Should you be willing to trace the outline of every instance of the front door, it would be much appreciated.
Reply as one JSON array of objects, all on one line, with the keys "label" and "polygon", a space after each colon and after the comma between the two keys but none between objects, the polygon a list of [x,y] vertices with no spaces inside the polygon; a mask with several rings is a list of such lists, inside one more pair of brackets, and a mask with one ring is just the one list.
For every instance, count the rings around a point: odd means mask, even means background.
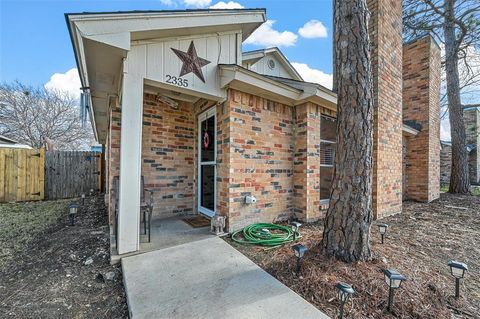
[{"label": "front door", "polygon": [[210,217],[215,216],[216,198],[216,116],[216,108],[214,107],[199,115],[198,120],[198,182],[198,211]]}]

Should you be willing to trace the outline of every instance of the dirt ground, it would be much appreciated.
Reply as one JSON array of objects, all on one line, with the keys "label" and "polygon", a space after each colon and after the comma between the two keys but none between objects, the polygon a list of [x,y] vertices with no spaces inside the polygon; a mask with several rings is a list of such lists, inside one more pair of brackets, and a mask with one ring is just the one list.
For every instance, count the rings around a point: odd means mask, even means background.
[{"label": "dirt ground", "polygon": [[[340,281],[350,283],[356,292],[346,306],[346,318],[480,318],[480,196],[453,196],[449,194],[442,194],[441,199],[429,204],[410,202],[404,202],[404,213],[383,219],[389,226],[385,244],[380,244],[380,237],[376,223],[372,227],[371,234],[374,259],[370,262],[348,264],[323,256],[317,247],[322,235],[322,223],[302,226],[300,242],[306,245],[309,249],[304,259],[301,276],[294,274],[295,260],[290,245],[274,250],[266,251],[258,247],[231,244],[268,272],[333,318],[338,316],[338,302],[334,285]],[[394,268],[408,278],[395,293],[394,315],[386,312],[388,289],[381,272],[382,268]],[[455,284],[446,264],[452,258],[466,263],[470,269],[465,278],[461,283],[461,298],[457,300],[453,297]]]},{"label": "dirt ground", "polygon": [[94,196],[86,199],[85,206],[81,206],[75,226],[69,226],[68,209],[69,200],[6,204],[0,204],[0,243],[1,247],[0,264],[0,318],[127,318],[128,314],[120,267],[109,265],[109,239],[106,213],[102,196]]}]

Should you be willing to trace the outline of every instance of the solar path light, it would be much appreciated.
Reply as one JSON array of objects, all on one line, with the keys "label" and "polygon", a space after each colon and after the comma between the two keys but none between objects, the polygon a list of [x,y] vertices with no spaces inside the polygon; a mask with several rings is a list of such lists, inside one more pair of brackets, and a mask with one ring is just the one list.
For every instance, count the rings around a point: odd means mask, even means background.
[{"label": "solar path light", "polygon": [[82,193],[81,195],[82,205],[82,207],[85,203],[85,196],[86,198],[85,193]]},{"label": "solar path light", "polygon": [[389,291],[388,310],[391,312],[393,305],[394,290],[399,288],[400,287],[402,282],[406,280],[406,279],[407,278],[400,274],[397,270],[393,269],[383,269],[384,277],[385,281],[389,287]]},{"label": "solar path light", "polygon": [[293,234],[293,240],[295,241],[299,236],[299,229],[302,224],[298,222],[291,222],[290,224],[292,228]]},{"label": "solar path light", "polygon": [[349,296],[353,294],[355,292],[353,288],[348,284],[340,282],[335,286],[338,291],[338,297],[340,301],[340,310],[339,319],[343,319],[344,307],[345,304],[348,300]]},{"label": "solar path light", "polygon": [[78,204],[72,202],[69,206],[69,217],[71,226],[74,226],[75,224],[75,219],[77,214],[78,208],[79,207]]},{"label": "solar path light", "polygon": [[451,260],[448,263],[452,276],[455,277],[456,281],[455,292],[455,297],[459,299],[460,293],[460,279],[464,278],[465,272],[469,270],[466,264],[457,261]]},{"label": "solar path light", "polygon": [[296,268],[297,275],[299,275],[301,270],[301,260],[304,255],[308,250],[304,245],[300,244],[295,244],[297,245],[292,246],[292,250],[293,250],[295,255],[297,259],[297,263]]},{"label": "solar path light", "polygon": [[379,225],[378,223],[379,230],[381,237],[381,243],[384,244],[384,237],[389,226],[387,225],[389,224],[381,223]]}]

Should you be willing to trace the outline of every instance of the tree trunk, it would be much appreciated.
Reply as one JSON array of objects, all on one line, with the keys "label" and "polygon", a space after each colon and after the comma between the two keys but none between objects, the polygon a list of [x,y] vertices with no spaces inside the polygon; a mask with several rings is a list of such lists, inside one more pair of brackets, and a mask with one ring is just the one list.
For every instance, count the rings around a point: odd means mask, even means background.
[{"label": "tree trunk", "polygon": [[335,38],[334,47],[336,59],[335,66],[338,99],[337,104],[337,141],[333,179],[329,207],[325,218],[322,245],[324,252],[347,262],[370,259],[371,255],[370,244],[370,226],[372,218],[372,162],[373,140],[373,92],[368,25],[369,15],[366,0],[334,0],[334,12]]},{"label": "tree trunk", "polygon": [[466,134],[463,113],[463,109],[461,103],[459,79],[458,66],[458,48],[455,31],[454,16],[454,8],[455,0],[445,0],[445,20],[443,25],[445,41],[445,52],[446,56],[445,61],[449,118],[451,129],[452,155],[451,176],[450,181],[449,192],[454,193],[465,194],[469,193],[470,189],[468,166],[468,154],[466,148]]}]

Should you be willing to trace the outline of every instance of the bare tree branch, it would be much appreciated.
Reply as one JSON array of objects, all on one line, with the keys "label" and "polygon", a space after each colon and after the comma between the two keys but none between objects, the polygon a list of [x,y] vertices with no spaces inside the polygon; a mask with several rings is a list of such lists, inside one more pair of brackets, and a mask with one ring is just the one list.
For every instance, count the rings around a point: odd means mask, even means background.
[{"label": "bare tree branch", "polygon": [[93,141],[93,133],[88,125],[83,129],[80,121],[78,100],[65,92],[46,89],[42,87],[31,87],[19,82],[0,84],[0,134],[4,135],[35,148],[43,147],[45,140],[52,141],[56,149],[87,149]]}]

